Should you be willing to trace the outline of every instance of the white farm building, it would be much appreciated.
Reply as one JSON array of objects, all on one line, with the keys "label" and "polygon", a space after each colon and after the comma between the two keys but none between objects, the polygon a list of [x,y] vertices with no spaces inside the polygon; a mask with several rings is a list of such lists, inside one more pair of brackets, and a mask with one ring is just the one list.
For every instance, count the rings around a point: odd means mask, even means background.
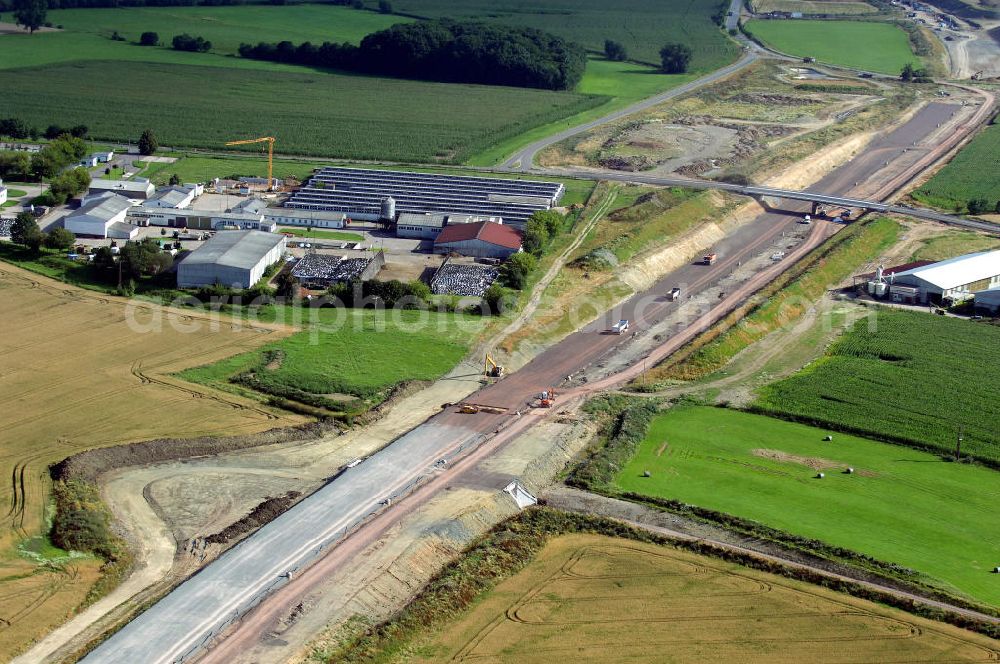
[{"label": "white farm building", "polygon": [[178,288],[194,288],[218,284],[238,288],[248,288],[259,281],[267,268],[282,259],[285,249],[287,238],[283,235],[251,230],[247,231],[220,231],[178,264],[177,269]]},{"label": "white farm building", "polygon": [[132,239],[138,232],[137,228],[124,222],[128,211],[132,206],[131,202],[127,199],[109,192],[96,196],[88,197],[79,209],[71,213],[64,218],[65,229],[77,235],[103,238],[122,239]]},{"label": "white farm building", "polygon": [[89,192],[90,195],[97,195],[106,192],[111,192],[132,200],[145,200],[153,196],[156,188],[149,181],[141,180],[132,181],[118,180],[112,180],[96,178],[90,181]]},{"label": "white farm building", "polygon": [[350,221],[346,213],[333,211],[285,208],[266,208],[263,213],[265,221],[280,226],[287,226],[306,227],[322,229],[341,229],[348,225]]},{"label": "white farm building", "polygon": [[974,292],[1000,287],[1000,250],[969,254],[917,267],[893,274],[886,274],[890,282],[889,292],[893,301],[921,304],[957,303],[972,298]]}]

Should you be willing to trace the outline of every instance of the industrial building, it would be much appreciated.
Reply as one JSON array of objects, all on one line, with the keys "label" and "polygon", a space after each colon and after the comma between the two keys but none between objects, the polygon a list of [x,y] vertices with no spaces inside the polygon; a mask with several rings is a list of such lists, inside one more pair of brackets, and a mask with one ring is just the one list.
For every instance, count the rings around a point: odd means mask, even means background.
[{"label": "industrial building", "polygon": [[138,228],[124,222],[132,203],[127,199],[109,192],[100,195],[88,197],[80,208],[64,217],[64,228],[75,234],[100,238],[131,239],[138,233]]},{"label": "industrial building", "polygon": [[196,197],[201,194],[202,187],[199,185],[186,185],[182,186],[174,186],[162,187],[156,190],[143,205],[147,207],[184,209],[189,207]]},{"label": "industrial building", "polygon": [[177,283],[180,288],[193,288],[218,284],[236,288],[248,288],[259,281],[268,267],[281,260],[284,254],[287,238],[283,235],[250,230],[252,231],[221,231],[177,264]]},{"label": "industrial building", "polygon": [[285,207],[345,212],[353,219],[395,221],[396,213],[430,213],[475,215],[501,218],[507,223],[520,228],[534,212],[556,206],[564,193],[563,184],[550,182],[336,167],[326,167],[318,170],[302,189],[291,196]]},{"label": "industrial building", "polygon": [[432,240],[436,239],[445,226],[480,222],[487,221],[495,223],[504,223],[501,217],[485,217],[476,215],[432,213],[413,213],[403,212],[398,215],[396,226],[396,233],[397,237],[413,239]]},{"label": "industrial building", "polygon": [[371,255],[356,257],[311,253],[307,254],[296,263],[291,273],[303,287],[313,289],[324,289],[336,283],[349,283],[353,281],[367,281],[375,278],[385,264],[385,254],[381,251]]},{"label": "industrial building", "polygon": [[329,229],[341,229],[349,225],[350,221],[346,213],[333,211],[284,208],[265,208],[264,213],[264,220],[280,226],[290,226]]},{"label": "industrial building", "polygon": [[411,213],[405,212],[399,214],[396,226],[396,235],[402,238],[434,240],[444,228],[448,219],[448,215],[437,213]]},{"label": "industrial building", "polygon": [[984,315],[996,316],[1000,315],[1000,287],[996,287],[974,293],[974,308],[977,313]]},{"label": "industrial building", "polygon": [[520,232],[506,225],[489,222],[479,222],[475,223],[451,225],[445,227],[434,241],[434,252],[442,254],[454,253],[467,257],[504,259],[521,250],[522,238]]},{"label": "industrial building", "polygon": [[883,279],[888,282],[888,293],[892,301],[905,303],[946,305],[961,302],[972,298],[975,292],[1000,287],[1000,250],[970,254],[897,272],[884,272]]},{"label": "industrial building", "polygon": [[254,212],[249,209],[221,212],[208,210],[182,209],[142,205],[132,208],[129,215],[134,224],[146,226],[161,226],[173,228],[186,228],[196,230],[258,230],[270,233],[275,231],[277,225],[266,220],[262,212]]},{"label": "industrial building", "polygon": [[145,200],[153,196],[155,188],[151,182],[144,180],[129,181],[119,180],[110,180],[97,178],[90,181],[88,195],[94,195],[106,192],[111,192],[129,199],[138,200]]}]

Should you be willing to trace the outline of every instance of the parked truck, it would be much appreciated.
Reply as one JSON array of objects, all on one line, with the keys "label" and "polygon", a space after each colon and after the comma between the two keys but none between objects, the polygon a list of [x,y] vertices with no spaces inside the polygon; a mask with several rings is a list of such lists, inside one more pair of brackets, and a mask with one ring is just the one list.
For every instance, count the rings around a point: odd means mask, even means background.
[{"label": "parked truck", "polygon": [[627,319],[623,319],[611,327],[611,331],[616,334],[620,335],[629,329],[629,322]]},{"label": "parked truck", "polygon": [[682,291],[680,287],[673,287],[667,296],[669,300],[673,301],[677,300],[680,296]]},{"label": "parked truck", "polygon": [[716,262],[717,258],[717,253],[710,253],[703,256],[702,263],[705,265],[712,265]]}]

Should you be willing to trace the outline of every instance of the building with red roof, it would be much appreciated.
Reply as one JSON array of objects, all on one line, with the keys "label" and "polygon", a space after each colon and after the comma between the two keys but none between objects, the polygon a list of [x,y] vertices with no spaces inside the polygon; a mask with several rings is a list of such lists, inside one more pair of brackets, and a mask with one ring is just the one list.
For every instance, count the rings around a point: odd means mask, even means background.
[{"label": "building with red roof", "polygon": [[452,253],[470,257],[504,259],[521,250],[522,236],[520,232],[508,225],[485,221],[481,222],[449,225],[444,228],[434,241],[434,253],[447,254]]}]

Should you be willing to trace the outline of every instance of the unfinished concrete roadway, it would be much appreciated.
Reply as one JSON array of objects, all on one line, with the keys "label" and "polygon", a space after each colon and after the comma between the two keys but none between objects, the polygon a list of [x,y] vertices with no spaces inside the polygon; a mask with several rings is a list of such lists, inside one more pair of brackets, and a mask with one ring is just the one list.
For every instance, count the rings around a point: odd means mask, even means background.
[{"label": "unfinished concrete roadway", "polygon": [[[82,661],[92,664],[141,662],[148,664],[191,660],[220,632],[343,540],[383,508],[380,503],[396,500],[443,470],[439,460],[459,458],[503,427],[510,426],[507,436],[534,419],[509,415],[460,415],[449,409],[427,421],[357,467],[351,469],[206,567],[95,649]],[[680,303],[668,302],[662,293],[681,283],[690,292],[709,290],[740,261],[769,250],[776,238],[796,223],[798,215],[768,213],[743,226],[714,247],[721,259],[713,266],[688,265],[538,356],[515,374],[478,392],[472,400],[517,409],[531,396],[611,354],[629,337],[605,334],[609,321],[621,317],[632,319],[638,332]],[[872,163],[855,161],[824,178],[815,188],[838,195],[848,194],[854,181],[874,177],[885,160]],[[876,142],[872,150],[909,141],[923,127],[935,127],[950,111],[939,104],[927,106],[905,125]],[[705,325],[738,304],[734,292],[711,311],[697,318],[698,325]],[[822,226],[816,226],[809,244],[822,240]],[[808,209],[808,203],[790,204],[792,213]],[[391,519],[396,507],[392,504],[384,516]]]}]

